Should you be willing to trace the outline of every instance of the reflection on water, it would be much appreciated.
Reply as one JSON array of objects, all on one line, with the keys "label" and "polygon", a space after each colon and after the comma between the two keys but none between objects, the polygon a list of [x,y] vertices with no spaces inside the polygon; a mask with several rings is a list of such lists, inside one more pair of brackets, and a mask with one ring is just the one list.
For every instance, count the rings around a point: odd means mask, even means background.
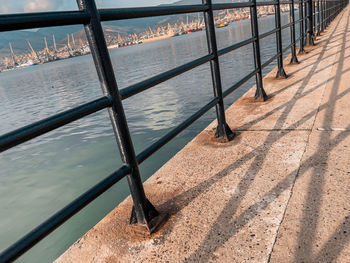
[{"label": "reflection on water", "polygon": [[[0,251],[44,220],[119,167],[121,162],[108,116],[107,111],[101,111],[0,154],[0,210],[2,215],[0,219]],[[94,66],[89,55],[0,74],[0,135],[102,96]],[[137,154],[212,99],[213,95],[209,63],[156,86],[123,102]],[[110,51],[119,87],[123,88],[207,54],[205,31],[165,40]],[[112,188],[20,259],[21,262],[36,262],[40,254],[41,262],[50,262],[58,256],[78,238],[96,223],[130,193],[124,180]],[[212,110],[148,160],[141,167],[142,177],[146,179],[214,119],[216,113]],[[250,45],[220,57],[223,85],[225,90],[253,69],[252,48]],[[218,47],[222,48],[250,37],[250,21],[244,21],[217,30]],[[262,41],[262,50],[263,62],[275,54],[274,37]],[[238,91],[225,99],[226,105],[230,104],[252,86],[254,78]],[[268,17],[263,19],[260,25],[265,32],[272,29],[274,20]],[[266,71],[271,69],[272,65]]]}]

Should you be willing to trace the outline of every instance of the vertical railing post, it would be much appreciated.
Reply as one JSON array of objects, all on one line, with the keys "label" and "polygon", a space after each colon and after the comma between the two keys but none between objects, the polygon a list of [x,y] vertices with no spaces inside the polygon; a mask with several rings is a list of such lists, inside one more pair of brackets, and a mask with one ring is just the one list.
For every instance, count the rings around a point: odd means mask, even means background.
[{"label": "vertical railing post", "polygon": [[335,7],[334,18],[335,20],[336,15],[337,17],[338,11],[338,1],[336,0],[334,3]]},{"label": "vertical railing post", "polygon": [[324,0],[320,0],[320,23],[321,23],[320,25],[321,29],[320,29],[322,33],[324,30]]},{"label": "vertical railing post", "polygon": [[308,0],[306,1],[307,19],[307,24],[306,41],[306,45],[314,45],[314,41],[313,40],[314,36],[313,29],[313,16],[312,12],[313,8],[312,9],[313,1],[314,0]]},{"label": "vertical railing post", "polygon": [[109,109],[109,113],[120,151],[123,162],[129,165],[131,169],[130,173],[127,177],[134,205],[132,211],[130,223],[137,223],[145,230],[151,233],[155,231],[158,226],[166,219],[166,215],[160,214],[148,200],[145,194],[130,134],[115,77],[111,61],[109,55],[99,15],[94,0],[77,0],[79,9],[89,13],[91,17],[90,23],[85,25],[85,30],[97,71],[103,93],[110,97],[112,101],[112,105]]},{"label": "vertical railing post", "polygon": [[333,21],[333,14],[334,6],[334,2],[331,0],[330,3],[331,5],[330,14],[331,12],[329,24]]},{"label": "vertical railing post", "polygon": [[324,17],[325,29],[328,25],[328,18],[329,2],[328,0],[324,0],[325,2],[325,15]]},{"label": "vertical railing post", "polygon": [[324,10],[325,14],[325,18],[324,16],[325,24],[325,29],[328,25],[328,14],[329,2],[328,0],[324,0],[325,4],[325,12]]},{"label": "vertical railing post", "polygon": [[283,60],[282,43],[282,39],[281,20],[281,15],[280,4],[280,0],[277,0],[277,2],[275,6],[275,25],[278,30],[277,30],[276,34],[276,38],[277,52],[278,56],[277,58],[278,70],[276,76],[276,78],[287,78],[287,75],[284,70],[283,65]]},{"label": "vertical railing post", "polygon": [[291,49],[291,59],[290,64],[298,64],[299,62],[296,55],[296,41],[295,24],[295,13],[294,4],[294,0],[292,0],[291,4],[290,5],[290,14],[292,25],[290,28],[291,40],[292,44]]},{"label": "vertical railing post", "polygon": [[325,8],[326,6],[325,13],[325,27],[328,27],[328,23],[329,15],[328,17],[329,13],[329,2],[328,0],[324,0],[326,4]]},{"label": "vertical railing post", "polygon": [[326,22],[327,28],[330,22],[330,1],[328,0],[326,0],[327,5],[326,18]]},{"label": "vertical railing post", "polygon": [[318,21],[317,26],[317,36],[319,36],[321,32],[321,22],[320,3],[322,1],[318,0],[317,1],[317,23]]},{"label": "vertical railing post", "polygon": [[304,44],[305,43],[304,26],[305,22],[304,21],[304,0],[300,0],[299,5],[299,19],[301,19],[299,28],[300,34],[300,43],[299,54],[301,54],[305,53]]},{"label": "vertical railing post", "polygon": [[[307,1],[309,0],[303,0],[304,4],[304,28],[305,36],[306,38],[307,29],[308,28],[307,23]],[[305,40],[305,45],[306,43],[306,39]]]},{"label": "vertical railing post", "polygon": [[326,22],[326,27],[328,27],[329,23],[329,1],[327,0],[325,0],[326,4],[326,20],[325,18]]},{"label": "vertical railing post", "polygon": [[254,59],[255,67],[258,71],[256,75],[256,87],[255,100],[266,101],[267,97],[266,93],[263,88],[262,73],[261,61],[260,46],[259,35],[258,24],[257,11],[256,0],[252,0],[253,6],[250,7],[251,23],[251,29],[252,37],[255,38],[253,45]]},{"label": "vertical railing post", "polygon": [[337,1],[334,0],[333,2],[334,6],[333,16],[333,20],[334,20],[337,14]]},{"label": "vertical railing post", "polygon": [[337,6],[337,10],[336,15],[338,15],[340,11],[340,1],[338,1],[336,2]]},{"label": "vertical railing post", "polygon": [[333,12],[334,2],[332,1],[330,1],[330,19],[329,23],[331,23],[333,19]]},{"label": "vertical railing post", "polygon": [[316,0],[312,0],[312,16],[313,26],[312,30],[313,30],[312,32],[314,33],[314,37],[315,37],[315,33],[317,29],[316,12]]},{"label": "vertical railing post", "polygon": [[328,0],[324,0],[326,1],[326,8],[327,6],[326,11],[326,25],[328,28],[329,22],[329,10],[330,4]]},{"label": "vertical railing post", "polygon": [[335,2],[336,6],[336,15],[338,15],[339,11],[339,1],[337,1]]},{"label": "vertical railing post", "polygon": [[331,13],[330,17],[331,17],[329,22],[330,24],[333,20],[334,8],[334,2],[332,1],[330,1],[331,7]]},{"label": "vertical railing post", "polygon": [[338,0],[335,2],[336,8],[335,16],[337,16],[339,12],[339,1]]},{"label": "vertical railing post", "polygon": [[329,24],[332,22],[333,18],[333,1],[330,0],[329,3],[330,1],[330,17]]},{"label": "vertical railing post", "polygon": [[219,138],[223,138],[227,140],[233,140],[234,134],[226,122],[225,112],[222,91],[222,86],[220,72],[216,39],[215,30],[214,19],[212,5],[212,0],[202,0],[202,3],[210,7],[204,14],[204,17],[206,29],[206,33],[209,53],[214,55],[214,58],[210,62],[212,78],[214,92],[214,96],[219,100],[216,106],[216,112],[218,125],[216,130],[215,137]]},{"label": "vertical railing post", "polygon": [[340,8],[339,6],[340,11],[339,11],[340,13],[343,8],[343,1],[342,0],[340,1],[339,2]]},{"label": "vertical railing post", "polygon": [[343,7],[343,1],[342,0],[338,2],[339,4],[339,13],[342,11]]},{"label": "vertical railing post", "polygon": [[326,24],[326,9],[327,7],[326,0],[322,0],[323,2],[323,30],[325,30],[327,25]]}]

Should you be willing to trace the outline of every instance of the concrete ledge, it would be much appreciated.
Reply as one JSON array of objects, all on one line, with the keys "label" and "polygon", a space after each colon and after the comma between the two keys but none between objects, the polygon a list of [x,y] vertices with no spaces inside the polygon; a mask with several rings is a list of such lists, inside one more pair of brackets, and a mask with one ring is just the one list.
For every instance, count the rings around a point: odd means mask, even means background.
[{"label": "concrete ledge", "polygon": [[[264,87],[271,97],[267,102],[252,103],[254,88],[227,110],[228,124],[240,134],[231,142],[224,144],[212,141],[215,122],[202,132],[145,183],[146,194],[159,210],[170,213],[170,218],[160,231],[151,236],[144,236],[137,233],[128,224],[131,202],[129,197],[110,213],[55,262],[270,262],[331,262],[336,259],[340,262],[350,262],[349,230],[349,185],[343,183],[349,180],[350,133],[346,131],[319,131],[315,125],[320,118],[330,120],[317,126],[326,127],[332,121],[332,117],[342,115],[348,121],[350,107],[337,107],[336,113],[331,113],[334,106],[349,90],[346,80],[350,80],[350,75],[339,60],[347,46],[348,8],[338,16],[327,30],[319,39],[316,46],[308,49],[308,53],[298,57],[301,64],[284,66],[289,78],[284,80],[273,80],[274,70],[264,80]],[[333,81],[344,84],[335,94]],[[345,100],[341,100],[341,105],[346,104]],[[350,68],[350,61],[345,65]]]}]

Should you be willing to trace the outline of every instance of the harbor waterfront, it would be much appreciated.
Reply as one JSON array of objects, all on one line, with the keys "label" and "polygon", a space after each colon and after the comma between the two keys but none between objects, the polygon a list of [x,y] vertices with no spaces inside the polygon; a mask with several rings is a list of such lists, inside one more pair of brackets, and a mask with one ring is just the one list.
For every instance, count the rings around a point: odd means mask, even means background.
[{"label": "harbor waterfront", "polygon": [[[106,110],[68,125],[1,154],[0,190],[1,208],[6,217],[0,217],[0,250],[2,250],[67,203],[111,172],[121,164],[117,148]],[[101,93],[91,55],[60,61],[0,73],[0,115],[2,122],[0,129],[1,134],[99,97]],[[205,101],[209,101],[212,96],[211,78],[209,64],[205,64],[174,79],[161,84],[153,89],[124,102],[126,113],[137,153],[193,112]],[[121,88],[204,55],[207,53],[207,45],[204,31],[149,43],[111,50],[110,53],[120,89]],[[36,262],[40,254],[41,262],[49,262],[57,257],[129,194],[126,182],[122,181],[103,195],[34,248],[19,259],[19,262]],[[211,111],[141,166],[141,173],[145,179],[151,175],[215,118],[215,113]],[[250,45],[220,57],[223,82],[223,86],[227,88],[253,69],[252,48]],[[250,21],[245,20],[217,29],[218,46],[222,48],[250,37]],[[275,35],[261,41],[263,61],[275,54]],[[226,104],[231,104],[253,85],[253,79],[225,100]],[[274,17],[265,17],[260,20],[260,33],[270,31],[274,25]],[[283,30],[285,43],[289,43],[289,30]],[[275,64],[272,64],[264,70],[268,73]],[[283,23],[287,22],[288,15],[283,15]]]},{"label": "harbor waterfront", "polygon": [[[90,54],[90,48],[85,38],[80,38],[75,40],[74,33],[67,35],[66,42],[56,43],[55,34],[52,35],[52,46],[48,46],[48,41],[46,37],[42,38],[45,44],[43,49],[39,50],[35,50],[28,39],[26,41],[29,53],[25,52],[19,55],[15,53],[11,42],[9,42],[9,55],[4,57],[0,57],[0,72],[4,72],[30,66],[51,62],[58,60],[65,59]],[[177,21],[177,23],[168,23],[167,26],[159,26],[152,29],[150,26],[147,30],[140,33],[121,34],[107,26],[104,31],[104,35],[106,39],[108,49],[112,49],[119,48],[151,42],[201,31],[205,29],[204,18],[198,13],[198,17],[190,22],[188,14],[185,21]],[[235,23],[243,20],[250,19],[249,8],[240,8],[236,9],[218,12],[214,20],[217,28],[221,28],[227,26],[231,23]],[[273,6],[263,6],[257,8],[258,17],[264,17],[274,15],[274,10]],[[281,5],[281,13],[289,12],[289,5]]]}]

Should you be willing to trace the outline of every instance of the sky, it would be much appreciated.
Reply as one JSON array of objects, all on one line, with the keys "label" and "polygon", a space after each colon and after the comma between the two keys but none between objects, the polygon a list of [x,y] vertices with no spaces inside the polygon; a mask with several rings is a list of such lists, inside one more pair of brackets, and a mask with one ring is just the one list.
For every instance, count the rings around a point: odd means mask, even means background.
[{"label": "sky", "polygon": [[[0,0],[0,14],[20,13],[25,12],[25,13],[30,12],[57,11],[68,10],[77,10],[76,0]],[[95,0],[97,4],[98,8],[124,7],[139,6],[149,6],[161,4],[168,4],[176,1],[174,0]]]}]

